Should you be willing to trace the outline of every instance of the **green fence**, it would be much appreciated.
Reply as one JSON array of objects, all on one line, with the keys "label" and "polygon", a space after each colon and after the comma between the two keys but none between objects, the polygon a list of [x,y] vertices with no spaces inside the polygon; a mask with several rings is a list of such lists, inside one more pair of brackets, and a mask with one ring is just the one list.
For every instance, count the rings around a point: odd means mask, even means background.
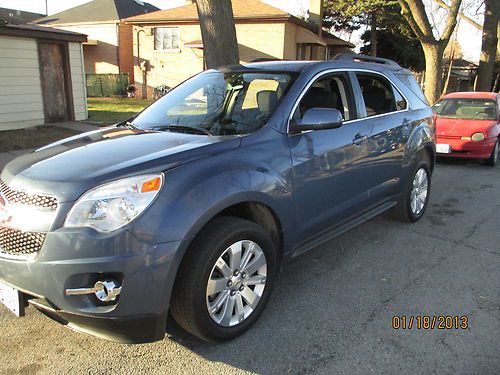
[{"label": "green fence", "polygon": [[126,95],[127,87],[129,84],[128,74],[86,74],[86,81],[87,97],[104,97]]}]

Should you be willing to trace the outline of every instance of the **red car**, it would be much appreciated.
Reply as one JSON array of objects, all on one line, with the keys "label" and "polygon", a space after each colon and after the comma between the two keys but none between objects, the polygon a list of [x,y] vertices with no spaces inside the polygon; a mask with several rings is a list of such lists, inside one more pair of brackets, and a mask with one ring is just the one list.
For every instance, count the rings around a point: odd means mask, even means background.
[{"label": "red car", "polygon": [[499,147],[500,125],[500,99],[498,93],[474,92],[458,92],[448,94],[442,97],[433,107],[436,117],[436,152],[441,156],[483,159],[486,165],[493,166],[497,163]]}]

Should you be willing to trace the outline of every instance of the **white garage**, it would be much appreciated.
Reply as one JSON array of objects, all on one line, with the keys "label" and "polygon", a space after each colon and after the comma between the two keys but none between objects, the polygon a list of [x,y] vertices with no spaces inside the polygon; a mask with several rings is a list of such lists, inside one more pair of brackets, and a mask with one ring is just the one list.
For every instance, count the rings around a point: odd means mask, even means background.
[{"label": "white garage", "polygon": [[82,120],[87,118],[86,94],[82,49],[82,43],[88,39],[85,35],[57,29],[32,25],[17,25],[6,23],[0,23],[0,131],[27,127],[58,122]]}]

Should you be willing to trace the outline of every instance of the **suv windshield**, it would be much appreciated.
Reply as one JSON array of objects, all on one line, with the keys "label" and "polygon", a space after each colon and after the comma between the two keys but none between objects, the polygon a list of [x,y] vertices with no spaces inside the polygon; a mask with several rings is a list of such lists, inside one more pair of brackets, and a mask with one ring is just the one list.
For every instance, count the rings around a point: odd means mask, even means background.
[{"label": "suv windshield", "polygon": [[434,112],[441,117],[465,119],[486,120],[496,120],[496,107],[495,100],[470,98],[450,98],[448,99],[444,99],[436,103],[433,107]]},{"label": "suv windshield", "polygon": [[230,72],[210,71],[198,75],[179,85],[165,96],[138,115],[131,123],[135,126],[142,129],[151,129],[177,131],[200,134],[215,135],[232,135],[252,133],[263,127],[274,111],[279,101],[290,85],[292,78],[290,74],[265,72]]}]

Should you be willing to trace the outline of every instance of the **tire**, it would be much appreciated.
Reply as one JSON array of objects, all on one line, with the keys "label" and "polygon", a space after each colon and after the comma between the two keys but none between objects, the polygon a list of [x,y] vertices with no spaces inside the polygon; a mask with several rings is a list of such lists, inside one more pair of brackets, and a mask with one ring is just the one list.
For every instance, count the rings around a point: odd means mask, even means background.
[{"label": "tire", "polygon": [[484,160],[484,164],[488,166],[494,167],[496,165],[498,157],[499,147],[499,141],[498,139],[495,145],[489,158]]},{"label": "tire", "polygon": [[[210,341],[225,341],[233,339],[244,333],[259,319],[270,297],[278,267],[277,250],[268,233],[260,226],[250,221],[234,217],[220,217],[214,219],[200,232],[191,245],[180,267],[174,287],[170,309],[172,316],[183,329],[203,340]],[[230,269],[239,268],[235,271],[228,274],[226,267],[219,268],[222,259]],[[247,266],[243,266],[246,254],[251,254]],[[221,289],[221,284],[225,289],[209,296],[209,291]],[[255,273],[251,270],[264,262],[266,266],[260,266]],[[232,259],[239,266],[231,268]],[[241,247],[241,258],[235,255]],[[224,300],[220,310],[216,306]],[[244,274],[247,269],[250,275]]]},{"label": "tire", "polygon": [[[409,176],[408,180],[405,185],[405,190],[394,209],[397,218],[403,221],[412,223],[421,219],[424,214],[428,204],[431,186],[431,180],[430,163],[428,155],[426,154],[421,160],[417,162]],[[421,177],[424,172],[427,180],[426,189],[422,188],[418,191],[422,192],[426,191],[424,198],[419,200],[419,207],[411,206],[415,203],[414,198],[417,193],[414,189],[417,174]],[[424,197],[420,194],[420,198]]]}]

